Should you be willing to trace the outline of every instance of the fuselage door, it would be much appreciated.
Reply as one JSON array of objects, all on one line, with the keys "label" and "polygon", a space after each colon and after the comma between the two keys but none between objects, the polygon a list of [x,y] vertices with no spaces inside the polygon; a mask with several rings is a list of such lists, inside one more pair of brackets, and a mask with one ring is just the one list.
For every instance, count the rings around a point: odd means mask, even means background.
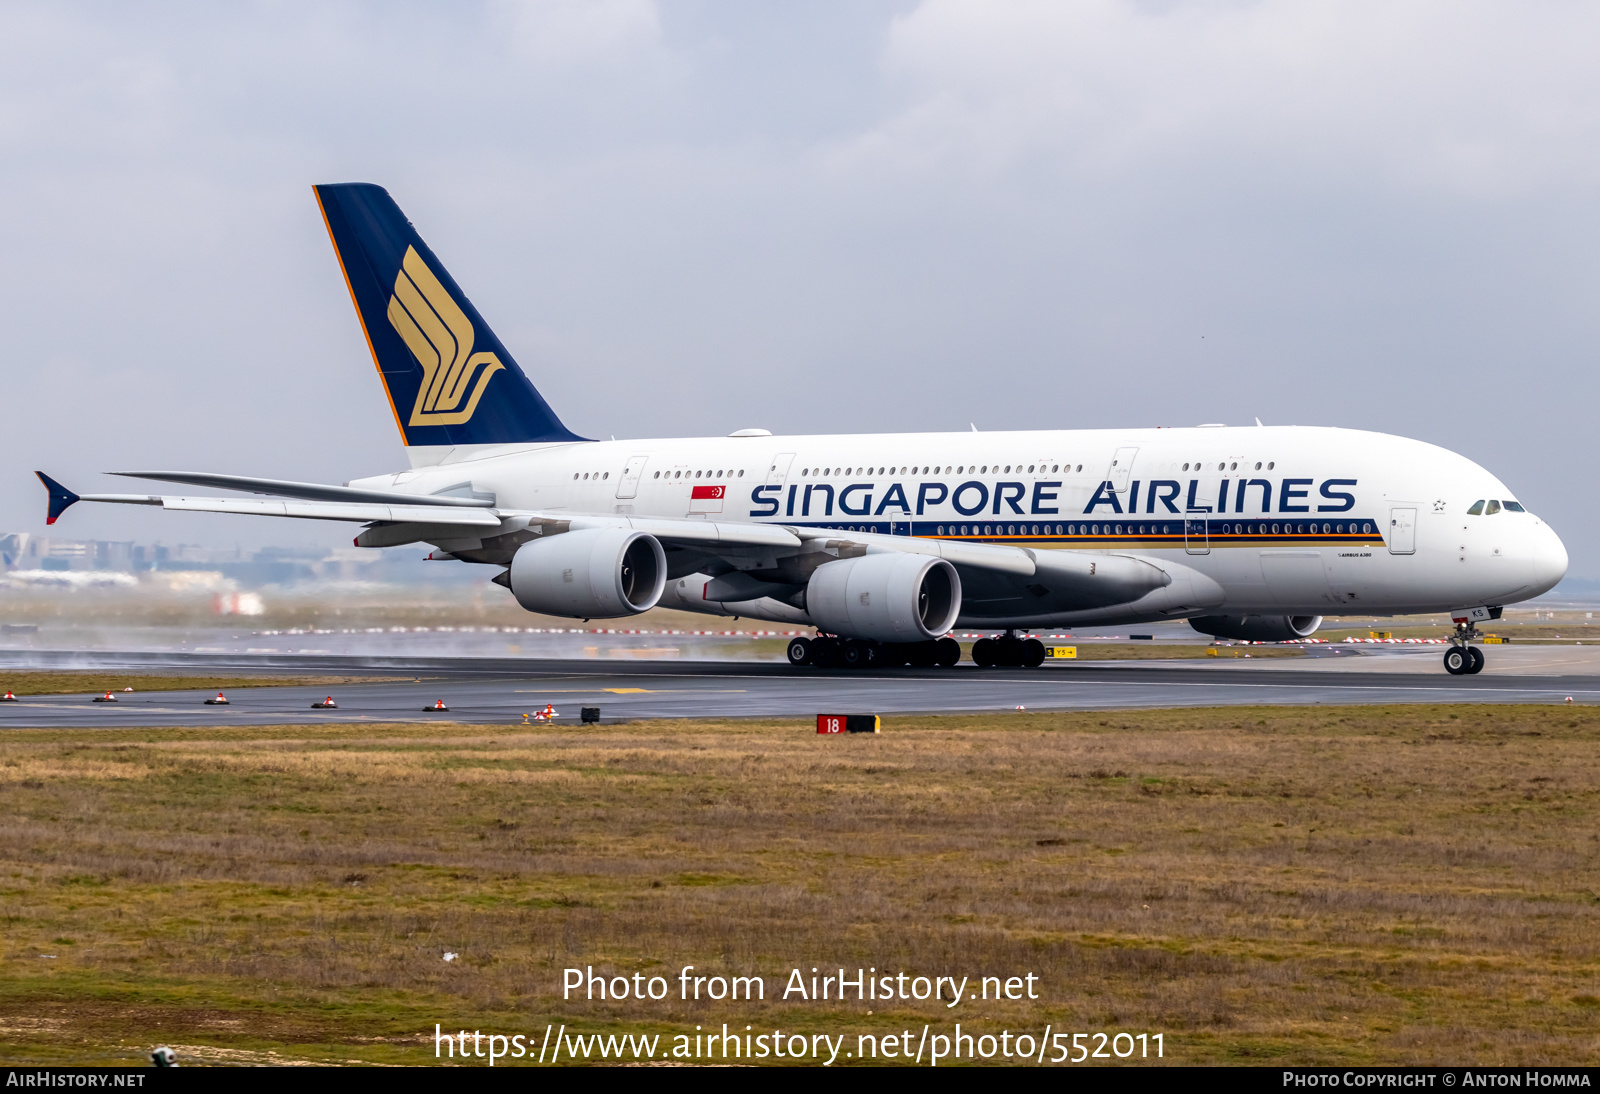
[{"label": "fuselage door", "polygon": [[1415,553],[1415,542],[1417,509],[1410,507],[1391,508],[1390,517],[1389,533],[1386,537],[1390,554],[1406,555]]},{"label": "fuselage door", "polygon": [[1186,552],[1191,555],[1202,555],[1209,554],[1209,545],[1208,522],[1205,518],[1197,519],[1190,518],[1185,520],[1185,542]]},{"label": "fuselage door", "polygon": [[773,457],[769,466],[769,472],[765,485],[771,486],[775,485],[780,487],[786,484],[787,476],[795,454],[791,453],[781,453]]},{"label": "fuselage door", "polygon": [[911,513],[904,511],[889,513],[889,534],[895,536],[912,536],[912,526]]},{"label": "fuselage door", "polygon": [[629,458],[619,479],[616,494],[616,499],[631,499],[636,498],[639,481],[648,459],[647,455],[637,455]]},{"label": "fuselage door", "polygon": [[1133,464],[1138,451],[1138,447],[1127,447],[1116,450],[1106,477],[1113,485],[1113,491],[1118,494],[1126,493],[1129,488]]}]

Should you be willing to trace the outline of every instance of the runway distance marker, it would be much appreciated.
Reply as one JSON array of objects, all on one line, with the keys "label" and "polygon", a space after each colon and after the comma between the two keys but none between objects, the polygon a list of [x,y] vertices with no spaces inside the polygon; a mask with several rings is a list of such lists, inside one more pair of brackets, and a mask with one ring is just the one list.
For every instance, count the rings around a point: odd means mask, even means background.
[{"label": "runway distance marker", "polygon": [[824,715],[817,715],[817,734],[822,735],[833,735],[851,733],[876,733],[880,731],[881,720],[879,716],[862,714],[852,715]]}]

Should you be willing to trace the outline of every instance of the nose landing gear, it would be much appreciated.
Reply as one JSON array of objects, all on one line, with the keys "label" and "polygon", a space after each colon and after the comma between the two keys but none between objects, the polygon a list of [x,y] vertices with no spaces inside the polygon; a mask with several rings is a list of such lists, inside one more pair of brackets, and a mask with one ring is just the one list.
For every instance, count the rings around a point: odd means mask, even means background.
[{"label": "nose landing gear", "polygon": [[1456,625],[1456,631],[1451,640],[1453,644],[1444,655],[1444,668],[1452,675],[1472,675],[1481,672],[1485,664],[1485,656],[1481,649],[1469,644],[1472,639],[1481,636],[1471,621],[1463,623],[1459,621]]}]

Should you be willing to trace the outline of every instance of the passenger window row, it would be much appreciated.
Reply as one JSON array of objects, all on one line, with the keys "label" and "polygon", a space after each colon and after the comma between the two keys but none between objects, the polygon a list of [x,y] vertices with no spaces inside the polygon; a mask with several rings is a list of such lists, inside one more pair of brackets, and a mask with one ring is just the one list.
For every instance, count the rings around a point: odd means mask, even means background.
[{"label": "passenger window row", "polygon": [[744,477],[745,472],[741,469],[736,472],[730,469],[726,470],[720,470],[713,471],[695,471],[691,473],[687,471],[665,472],[658,471],[653,474],[655,479],[662,479],[664,474],[667,479],[681,479],[688,478],[699,479],[703,477],[707,479],[718,478],[731,478]]},{"label": "passenger window row", "polygon": [[1083,471],[1083,465],[1062,464],[1037,462],[1026,465],[1020,462],[1016,464],[998,464],[945,466],[942,470],[937,466],[915,466],[887,467],[842,467],[802,468],[799,475],[804,478],[814,477],[839,476],[930,474],[1072,473]]}]

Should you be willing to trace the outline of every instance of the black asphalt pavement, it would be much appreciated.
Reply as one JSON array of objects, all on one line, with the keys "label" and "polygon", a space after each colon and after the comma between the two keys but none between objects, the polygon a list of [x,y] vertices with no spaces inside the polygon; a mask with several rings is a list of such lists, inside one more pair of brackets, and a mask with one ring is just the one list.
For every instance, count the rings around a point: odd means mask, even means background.
[{"label": "black asphalt pavement", "polygon": [[[228,693],[229,706],[204,705],[210,693],[198,691],[120,694],[116,703],[92,703],[93,694],[29,697],[0,705],[0,728],[251,724],[444,720],[494,724],[521,723],[523,714],[553,706],[563,725],[577,721],[581,706],[599,706],[604,720],[710,717],[810,717],[819,713],[962,712],[1224,706],[1280,704],[1510,703],[1600,702],[1600,677],[1484,675],[1475,677],[1273,668],[1175,662],[1090,662],[1051,664],[1035,669],[981,669],[965,664],[950,669],[814,670],[761,662],[564,660],[276,655],[32,653],[27,656],[28,667],[125,672],[158,669],[196,673],[356,676],[393,675],[402,679],[332,688],[338,710],[311,710],[331,689],[300,686],[238,689]],[[442,698],[449,713],[423,712]]]}]

